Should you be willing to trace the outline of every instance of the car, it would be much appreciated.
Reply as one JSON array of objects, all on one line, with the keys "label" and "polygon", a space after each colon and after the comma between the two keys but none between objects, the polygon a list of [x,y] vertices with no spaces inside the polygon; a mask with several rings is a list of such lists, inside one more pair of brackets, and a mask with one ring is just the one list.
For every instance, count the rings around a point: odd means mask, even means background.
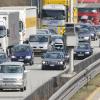
[{"label": "car", "polygon": [[84,28],[80,28],[80,30],[78,32],[78,41],[80,42],[84,41],[82,42],[91,42],[91,38],[90,31],[88,29]]},{"label": "car", "polygon": [[89,45],[91,44],[83,42],[81,43],[77,43],[79,44],[75,47],[74,52],[74,58],[77,59],[81,59],[82,57],[82,59],[89,56],[93,54],[93,48]]},{"label": "car", "polygon": [[[55,34],[57,35],[52,35],[51,38],[51,45],[53,45],[56,41],[57,43],[57,39],[58,39],[63,42],[64,40],[63,36],[61,35]],[[58,40],[58,42],[59,42],[59,41]]]},{"label": "car", "polygon": [[95,27],[92,25],[88,23],[86,24],[79,24],[81,29],[83,28],[88,29],[91,36],[91,40],[97,40],[97,36]]},{"label": "car", "polygon": [[67,60],[67,56],[65,56],[65,53],[60,51],[47,51],[46,53],[42,55],[42,70],[47,69],[59,69],[64,70],[66,68]]},{"label": "car", "polygon": [[26,77],[26,73],[27,71],[25,69],[24,63],[20,62],[5,62],[1,64],[0,65],[0,90],[7,89],[20,89],[20,91],[22,91],[26,90],[26,82],[27,84]]},{"label": "car", "polygon": [[34,62],[34,54],[33,50],[29,44],[18,44],[14,46],[11,51],[11,61],[18,61],[26,63],[29,63],[31,66]]},{"label": "car", "polygon": [[0,64],[4,62],[7,62],[8,60],[8,58],[5,52],[0,52]]},{"label": "car", "polygon": [[30,35],[29,38],[28,42],[29,44],[33,49],[34,53],[43,53],[47,51],[50,43],[51,41],[51,37],[47,34],[43,35],[45,34],[36,34],[34,35]]}]

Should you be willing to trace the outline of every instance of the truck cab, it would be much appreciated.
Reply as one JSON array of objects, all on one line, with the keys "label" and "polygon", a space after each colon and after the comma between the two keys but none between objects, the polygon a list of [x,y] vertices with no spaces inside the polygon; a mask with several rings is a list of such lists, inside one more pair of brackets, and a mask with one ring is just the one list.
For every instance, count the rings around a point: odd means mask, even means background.
[{"label": "truck cab", "polygon": [[63,34],[64,27],[66,20],[66,7],[64,5],[60,4],[46,4],[48,5],[44,5],[42,9],[42,16],[41,14],[42,18],[42,24],[45,28],[46,25],[46,27],[50,26],[54,29],[55,29],[57,33],[62,34]]}]

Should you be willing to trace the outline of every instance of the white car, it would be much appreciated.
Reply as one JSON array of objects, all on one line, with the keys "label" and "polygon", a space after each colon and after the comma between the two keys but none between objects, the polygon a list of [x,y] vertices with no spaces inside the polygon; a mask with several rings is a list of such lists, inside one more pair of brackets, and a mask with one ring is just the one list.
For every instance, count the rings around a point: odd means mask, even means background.
[{"label": "white car", "polygon": [[0,65],[0,90],[7,89],[20,89],[20,91],[22,91],[26,90],[26,72],[25,68],[24,63],[20,62],[5,62],[1,64]]}]

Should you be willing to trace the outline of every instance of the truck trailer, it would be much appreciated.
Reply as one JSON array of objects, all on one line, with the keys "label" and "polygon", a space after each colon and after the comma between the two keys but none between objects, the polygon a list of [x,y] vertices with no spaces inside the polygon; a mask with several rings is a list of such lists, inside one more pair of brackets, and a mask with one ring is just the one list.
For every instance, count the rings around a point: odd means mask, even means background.
[{"label": "truck trailer", "polygon": [[11,48],[13,46],[19,43],[20,38],[19,31],[19,13],[17,12],[0,12],[0,47],[1,45],[0,49],[1,47],[4,51],[5,52],[9,51]]},{"label": "truck trailer", "polygon": [[20,38],[20,42],[22,45],[23,41],[24,41],[28,38],[30,38],[28,37],[32,34],[36,34],[37,22],[37,8],[34,6],[11,6],[9,7],[0,7],[0,12],[5,12],[3,11],[8,12],[15,12],[15,11],[19,12],[19,30]]}]

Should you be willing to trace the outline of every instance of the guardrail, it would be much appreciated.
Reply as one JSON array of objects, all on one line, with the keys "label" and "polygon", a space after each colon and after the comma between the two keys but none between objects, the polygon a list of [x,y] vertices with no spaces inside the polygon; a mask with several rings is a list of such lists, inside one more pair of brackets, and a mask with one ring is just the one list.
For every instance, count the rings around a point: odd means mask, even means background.
[{"label": "guardrail", "polygon": [[97,74],[100,73],[100,69],[99,64],[100,66],[100,59],[99,61],[100,55],[100,53],[93,55],[85,59],[81,62],[79,64],[75,65],[75,71],[77,74],[73,77],[72,78],[64,77],[60,76],[64,73],[68,73],[66,71],[56,77],[53,78],[40,87],[26,98],[23,100],[68,100],[82,87],[91,79]]}]

